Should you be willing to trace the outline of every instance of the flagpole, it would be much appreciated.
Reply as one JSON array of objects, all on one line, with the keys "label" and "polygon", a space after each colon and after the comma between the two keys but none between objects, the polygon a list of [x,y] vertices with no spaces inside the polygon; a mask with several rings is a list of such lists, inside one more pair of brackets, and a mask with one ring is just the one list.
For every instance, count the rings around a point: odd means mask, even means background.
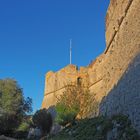
[{"label": "flagpole", "polygon": [[72,64],[72,39],[70,39],[70,64]]}]

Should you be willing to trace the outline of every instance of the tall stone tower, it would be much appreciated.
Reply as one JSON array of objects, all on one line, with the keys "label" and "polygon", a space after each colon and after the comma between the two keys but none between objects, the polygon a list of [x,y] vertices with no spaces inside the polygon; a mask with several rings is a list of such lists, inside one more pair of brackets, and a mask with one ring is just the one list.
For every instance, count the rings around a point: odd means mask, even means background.
[{"label": "tall stone tower", "polygon": [[53,72],[51,71],[46,74],[45,90],[44,97],[42,105],[42,108],[47,108],[51,106],[56,104],[58,97],[62,94],[65,89],[65,87],[69,84],[76,82],[80,78],[84,81],[83,82],[88,78],[87,68],[81,67],[79,71],[77,67],[77,66],[70,64],[72,65],[69,65],[57,72]]}]

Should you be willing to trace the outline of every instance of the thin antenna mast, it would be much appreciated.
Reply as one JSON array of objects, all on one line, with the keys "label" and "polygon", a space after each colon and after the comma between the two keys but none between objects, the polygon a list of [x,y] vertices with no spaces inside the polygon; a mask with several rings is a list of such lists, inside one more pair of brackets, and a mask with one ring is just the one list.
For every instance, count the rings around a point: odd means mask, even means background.
[{"label": "thin antenna mast", "polygon": [[70,64],[72,64],[72,39],[70,39]]}]

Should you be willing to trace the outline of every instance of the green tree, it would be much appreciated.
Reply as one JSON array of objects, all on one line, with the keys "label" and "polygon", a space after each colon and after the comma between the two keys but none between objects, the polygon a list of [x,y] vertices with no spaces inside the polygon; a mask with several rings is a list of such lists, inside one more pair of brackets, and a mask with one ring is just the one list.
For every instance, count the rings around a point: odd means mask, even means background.
[{"label": "green tree", "polygon": [[89,86],[87,86],[80,84],[76,85],[70,84],[72,85],[67,86],[63,94],[58,98],[58,102],[56,106],[57,116],[56,120],[59,124],[64,125],[66,125],[68,123],[73,123],[75,119],[77,116],[77,114],[79,118],[83,118],[89,116],[91,112],[95,111],[95,103],[97,106],[96,100],[95,102],[94,96],[90,94],[88,87]]},{"label": "green tree", "polygon": [[58,103],[56,106],[57,113],[56,122],[63,126],[64,126],[69,123],[74,123],[75,118],[77,115],[79,111],[79,106],[74,106],[70,108],[67,106],[62,102],[63,103]]},{"label": "green tree", "polygon": [[48,112],[46,109],[42,109],[37,111],[36,112],[33,116],[32,120],[34,125],[39,128],[40,128],[44,136],[45,135],[50,133],[53,122],[51,114],[49,113]]},{"label": "green tree", "polygon": [[28,97],[26,100],[23,96],[23,92],[22,90],[16,81],[12,79],[3,79],[5,80],[0,80],[0,134],[3,134],[10,135],[15,132],[15,131],[18,127],[22,121],[27,115],[28,112],[29,114],[32,110],[32,106],[31,108],[32,102],[32,100]]}]

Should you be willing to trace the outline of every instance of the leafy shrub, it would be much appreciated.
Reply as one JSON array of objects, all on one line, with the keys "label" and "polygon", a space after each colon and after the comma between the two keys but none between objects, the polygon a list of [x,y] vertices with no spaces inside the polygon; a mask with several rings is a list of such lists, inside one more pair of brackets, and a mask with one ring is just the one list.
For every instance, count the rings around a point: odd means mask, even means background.
[{"label": "leafy shrub", "polygon": [[57,116],[56,120],[59,124],[64,125],[66,125],[68,123],[72,123],[78,115],[78,118],[83,118],[89,116],[92,111],[92,113],[93,115],[96,111],[97,113],[97,103],[95,102],[95,98],[93,98],[94,96],[90,94],[89,89],[88,91],[88,86],[84,86],[80,84],[81,85],[74,85],[70,84],[72,85],[67,86],[63,94],[58,98],[58,102],[56,106]]},{"label": "leafy shrub", "polygon": [[22,122],[24,123],[21,123],[17,130],[18,131],[27,132],[29,130],[30,126],[30,124],[26,122]]},{"label": "leafy shrub", "polygon": [[46,132],[47,134],[50,133],[51,128],[53,123],[52,117],[50,113],[48,113],[46,109],[42,109],[40,110],[39,110],[34,114],[32,119],[35,126],[41,129],[41,130],[43,134],[44,136]]},{"label": "leafy shrub", "polygon": [[31,118],[29,115],[29,117],[23,120],[23,122],[21,122],[21,123],[15,132],[15,137],[19,139],[24,139],[22,138],[26,139],[28,135],[28,133],[30,129],[32,123],[30,119]]},{"label": "leafy shrub", "polygon": [[111,122],[112,122],[114,126],[114,122],[118,124],[119,125],[118,130],[118,134],[117,138],[120,140],[125,140],[123,139],[130,140],[140,140],[140,137],[137,132],[132,125],[130,120],[129,120],[128,116],[120,114],[114,116],[111,118]]},{"label": "leafy shrub", "polygon": [[60,104],[57,104],[56,108],[57,112],[57,116],[56,120],[59,124],[64,126],[69,123],[71,122],[72,123],[77,115],[77,114],[79,110],[79,109],[75,107],[76,108],[68,108],[62,103],[58,103]]}]

